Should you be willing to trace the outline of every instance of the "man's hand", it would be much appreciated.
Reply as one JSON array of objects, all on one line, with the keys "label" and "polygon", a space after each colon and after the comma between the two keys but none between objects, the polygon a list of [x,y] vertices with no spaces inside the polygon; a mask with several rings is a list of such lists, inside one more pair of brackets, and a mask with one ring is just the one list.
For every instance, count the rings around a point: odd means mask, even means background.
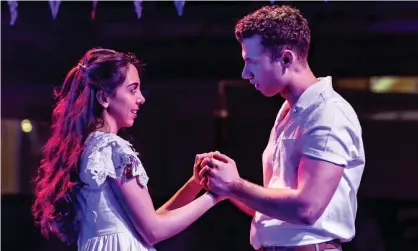
[{"label": "man's hand", "polygon": [[[212,156],[208,156],[204,158],[201,164],[202,167],[199,173],[199,176],[201,180],[209,190],[220,196],[228,196],[230,192],[230,188],[234,183],[240,179],[240,177],[234,160],[225,155],[218,152],[214,152]],[[207,178],[207,180],[204,179]]]}]

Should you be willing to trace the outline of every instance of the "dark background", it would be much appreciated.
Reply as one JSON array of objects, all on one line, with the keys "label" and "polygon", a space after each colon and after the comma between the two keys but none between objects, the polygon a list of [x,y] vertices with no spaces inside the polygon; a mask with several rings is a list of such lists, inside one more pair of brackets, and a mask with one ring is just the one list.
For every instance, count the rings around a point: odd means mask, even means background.
[{"label": "dark background", "polygon": [[[146,66],[142,79],[147,101],[141,110],[137,123],[131,130],[150,178],[149,187],[156,206],[160,206],[190,177],[195,154],[216,149],[221,150],[236,160],[241,176],[261,185],[261,154],[265,147],[274,118],[283,101],[280,97],[264,98],[247,83],[239,80],[242,68],[241,49],[233,34],[235,21],[249,12],[269,3],[268,1],[226,2],[186,2],[183,16],[178,16],[173,2],[144,2],[142,18],[137,20],[132,1],[124,2],[99,2],[95,20],[91,21],[92,2],[62,2],[56,21],[52,19],[47,2],[19,2],[17,23],[13,26],[9,26],[9,10],[6,2],[2,2],[1,75],[2,119],[31,119],[37,126],[41,141],[48,137],[52,100],[52,87],[60,85],[67,72],[90,47],[98,46],[133,52],[145,60]],[[358,113],[362,124],[366,156],[366,167],[359,193],[359,207],[356,238],[343,250],[418,250],[418,212],[418,121],[393,120],[387,121],[370,120],[369,113],[393,111],[410,111],[418,109],[418,94],[378,94],[365,90],[349,90],[336,87],[337,91],[351,103]],[[279,2],[290,3],[299,8],[309,20],[312,32],[312,45],[309,59],[311,67],[317,76],[331,75],[336,80],[343,78],[366,78],[374,76],[417,76],[418,36],[418,2]],[[30,137],[25,133],[22,138],[20,191],[15,194],[2,194],[2,250],[75,250],[53,240],[45,241],[34,226],[29,212],[32,199],[32,188],[29,182],[35,174],[41,155],[33,153]],[[211,210],[183,233],[157,245],[158,250],[252,250],[249,241],[250,218],[240,212],[227,201]],[[214,114],[219,107],[218,84],[222,81],[239,81],[226,87],[226,106],[230,115],[223,120]]]}]

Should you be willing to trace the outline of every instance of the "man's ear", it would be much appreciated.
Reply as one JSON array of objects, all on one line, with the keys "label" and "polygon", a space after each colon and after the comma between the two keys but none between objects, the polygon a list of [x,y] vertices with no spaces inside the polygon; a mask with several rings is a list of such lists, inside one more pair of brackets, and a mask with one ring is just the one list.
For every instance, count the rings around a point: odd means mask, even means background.
[{"label": "man's ear", "polygon": [[287,68],[293,63],[294,59],[295,56],[293,52],[289,50],[284,50],[281,57],[281,63],[282,63],[284,68]]},{"label": "man's ear", "polygon": [[98,101],[102,106],[102,107],[106,109],[107,108],[109,107],[109,103],[107,95],[101,90],[100,90],[96,93],[96,97]]}]

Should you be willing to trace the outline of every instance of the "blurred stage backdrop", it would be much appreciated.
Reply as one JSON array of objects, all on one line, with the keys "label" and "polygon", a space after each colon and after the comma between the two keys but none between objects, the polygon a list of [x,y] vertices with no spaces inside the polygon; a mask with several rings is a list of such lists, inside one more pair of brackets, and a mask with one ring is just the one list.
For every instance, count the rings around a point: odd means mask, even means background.
[{"label": "blurred stage backdrop", "polygon": [[[46,241],[34,226],[30,212],[32,197],[32,182],[41,157],[41,149],[50,132],[50,119],[52,104],[52,88],[60,85],[67,72],[90,47],[99,46],[132,52],[144,59],[146,66],[142,79],[146,102],[135,125],[131,130],[150,178],[150,192],[157,207],[164,203],[191,175],[195,154],[213,150],[221,150],[236,160],[241,176],[261,185],[261,154],[265,146],[275,116],[283,101],[280,97],[264,98],[245,81],[240,79],[242,65],[241,48],[234,38],[234,24],[242,16],[264,5],[273,4],[291,4],[299,8],[309,20],[312,31],[312,43],[309,61],[317,76],[332,75],[335,89],[353,105],[361,120],[367,159],[365,171],[359,193],[359,208],[357,220],[357,234],[353,242],[343,245],[346,251],[418,250],[418,6],[418,2],[353,2],[325,1],[309,2],[273,1],[220,2],[176,1],[131,1],[119,2],[97,1],[76,2],[52,1],[37,2],[1,1],[1,8],[1,204],[2,250],[76,250],[54,240]],[[240,212],[227,201],[214,208],[184,232],[157,245],[159,251],[253,250],[249,242],[250,219]]]}]

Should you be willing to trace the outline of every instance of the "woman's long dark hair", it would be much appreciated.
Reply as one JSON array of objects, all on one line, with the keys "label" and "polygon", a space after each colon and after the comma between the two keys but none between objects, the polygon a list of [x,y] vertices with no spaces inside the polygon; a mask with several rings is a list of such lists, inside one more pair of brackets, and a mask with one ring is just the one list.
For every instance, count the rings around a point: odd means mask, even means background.
[{"label": "woman's long dark hair", "polygon": [[52,115],[52,134],[43,149],[43,157],[35,182],[35,199],[32,210],[35,221],[40,227],[42,234],[48,238],[51,234],[68,243],[72,243],[77,240],[79,232],[78,202],[75,196],[78,190],[82,185],[78,177],[79,161],[85,140],[90,133],[104,125],[102,117],[103,108],[98,102],[96,96],[97,91],[101,90],[109,95],[113,95],[116,88],[125,81],[129,62],[139,68],[139,62],[133,54],[126,54],[107,49],[95,48],[88,51],[80,61],[78,65],[72,68],[67,75],[60,89],[54,92],[57,102]]}]

